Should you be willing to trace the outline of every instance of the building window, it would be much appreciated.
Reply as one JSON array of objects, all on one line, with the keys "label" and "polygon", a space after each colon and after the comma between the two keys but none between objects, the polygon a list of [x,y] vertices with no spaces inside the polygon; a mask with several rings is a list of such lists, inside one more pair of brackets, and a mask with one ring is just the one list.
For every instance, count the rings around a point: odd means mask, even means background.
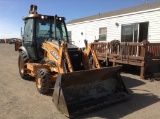
[{"label": "building window", "polygon": [[107,37],[106,39],[107,35],[107,28],[105,27],[101,28],[99,28],[99,41],[106,41]]},{"label": "building window", "polygon": [[144,23],[137,23],[125,25],[122,25],[121,41],[122,42],[139,42],[143,41],[143,40],[148,38],[148,24],[150,23],[146,22],[142,22]]}]

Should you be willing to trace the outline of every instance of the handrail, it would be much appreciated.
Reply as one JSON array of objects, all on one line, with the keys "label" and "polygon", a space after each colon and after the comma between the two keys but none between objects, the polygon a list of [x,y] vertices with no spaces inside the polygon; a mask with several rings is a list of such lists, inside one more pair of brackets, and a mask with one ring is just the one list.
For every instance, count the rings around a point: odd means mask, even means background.
[{"label": "handrail", "polygon": [[160,43],[149,43],[148,40],[146,44],[143,42],[137,43],[125,42],[121,42],[121,43],[117,45],[116,49],[113,49],[112,45],[111,47],[111,42],[97,42],[93,43],[94,49],[97,54],[108,54],[105,56],[108,56],[110,58],[116,57],[118,58],[125,59],[123,58],[128,59],[126,58],[131,59],[144,60],[148,58],[149,56],[149,59],[156,59],[156,58],[160,59]]}]

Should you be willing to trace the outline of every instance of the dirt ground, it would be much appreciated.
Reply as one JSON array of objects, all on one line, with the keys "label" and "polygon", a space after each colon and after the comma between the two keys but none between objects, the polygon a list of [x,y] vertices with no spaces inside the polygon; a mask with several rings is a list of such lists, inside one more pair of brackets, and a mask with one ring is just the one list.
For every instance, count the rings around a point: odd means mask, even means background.
[{"label": "dirt ground", "polygon": [[[0,101],[0,119],[69,119],[58,111],[53,104],[51,95],[43,95],[38,93],[35,84],[34,79],[29,81],[21,79],[18,70],[18,52],[14,52],[14,45],[8,44],[0,44]],[[160,81],[156,81],[151,82],[148,80],[140,80],[138,75],[134,75],[121,73],[122,77],[130,94],[130,99],[121,102],[99,109],[93,111],[82,115],[75,118],[76,119],[120,119],[118,118],[127,119],[160,119],[160,112],[159,114],[160,107]]]}]

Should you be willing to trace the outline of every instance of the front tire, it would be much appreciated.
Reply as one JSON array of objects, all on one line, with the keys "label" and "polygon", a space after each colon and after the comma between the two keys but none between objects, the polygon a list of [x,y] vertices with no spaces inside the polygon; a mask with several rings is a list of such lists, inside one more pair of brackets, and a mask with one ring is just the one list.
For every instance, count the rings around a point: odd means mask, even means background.
[{"label": "front tire", "polygon": [[48,91],[49,93],[49,91],[51,87],[51,82],[49,70],[45,69],[39,69],[36,73],[36,78],[35,76],[36,81],[36,85],[38,92],[42,94],[46,94]]},{"label": "front tire", "polygon": [[25,52],[21,51],[19,54],[18,62],[19,72],[20,75],[22,79],[27,79],[29,75],[27,73],[27,64],[29,60]]}]

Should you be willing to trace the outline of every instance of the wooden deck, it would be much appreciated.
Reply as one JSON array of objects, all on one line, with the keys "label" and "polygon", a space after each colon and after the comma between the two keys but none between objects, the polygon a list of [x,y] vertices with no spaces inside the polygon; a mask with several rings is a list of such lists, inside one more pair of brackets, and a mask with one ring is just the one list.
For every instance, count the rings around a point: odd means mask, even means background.
[{"label": "wooden deck", "polygon": [[113,63],[113,66],[119,64],[127,64],[137,66],[141,67],[140,68],[140,78],[143,79],[145,78],[146,74],[145,75],[146,69],[146,68],[151,66],[160,65],[160,43],[150,43],[146,40],[142,41],[144,42],[138,43],[124,42],[118,43],[117,41],[113,42],[99,42],[93,43],[94,45],[94,49],[96,53],[98,59],[101,60],[105,60]]}]

